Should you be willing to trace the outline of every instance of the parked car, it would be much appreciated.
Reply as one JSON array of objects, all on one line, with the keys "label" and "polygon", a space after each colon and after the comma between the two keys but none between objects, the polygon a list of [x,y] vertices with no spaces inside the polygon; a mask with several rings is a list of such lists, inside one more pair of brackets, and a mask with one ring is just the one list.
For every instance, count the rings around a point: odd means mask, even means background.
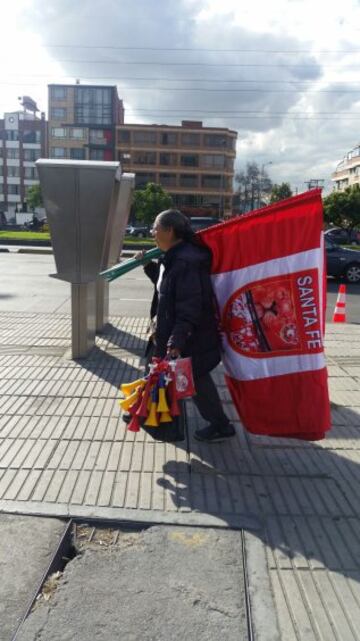
[{"label": "parked car", "polygon": [[334,277],[340,278],[344,277],[350,283],[356,283],[360,282],[360,250],[346,249],[348,248],[340,247],[331,241],[327,235],[325,241],[327,264],[327,274]]},{"label": "parked car", "polygon": [[340,245],[360,244],[360,231],[353,229],[346,229],[334,227],[329,229],[325,233],[325,237],[334,243]]},{"label": "parked car", "polygon": [[35,215],[32,220],[24,224],[24,229],[34,231],[49,231],[49,227],[48,227],[46,218],[40,219],[38,219]]},{"label": "parked car", "polygon": [[131,226],[128,232],[127,233],[131,236],[141,238],[149,237],[151,234],[151,230],[150,226],[146,225],[140,226],[141,225],[137,225],[135,226]]},{"label": "parked car", "polygon": [[211,217],[202,217],[198,216],[200,217],[190,217],[190,221],[191,225],[192,228],[195,232],[200,230],[205,229],[211,226],[219,223],[223,221],[217,218]]}]

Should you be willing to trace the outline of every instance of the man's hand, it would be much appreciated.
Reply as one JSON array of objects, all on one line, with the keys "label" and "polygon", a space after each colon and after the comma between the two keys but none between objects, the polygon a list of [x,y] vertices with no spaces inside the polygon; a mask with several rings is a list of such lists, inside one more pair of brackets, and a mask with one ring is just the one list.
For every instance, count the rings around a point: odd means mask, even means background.
[{"label": "man's hand", "polygon": [[143,258],[145,254],[145,250],[140,250],[135,253],[134,258],[138,260]]},{"label": "man's hand", "polygon": [[172,359],[176,359],[180,357],[181,355],[180,351],[178,348],[172,347],[174,348],[169,348],[166,355]]}]

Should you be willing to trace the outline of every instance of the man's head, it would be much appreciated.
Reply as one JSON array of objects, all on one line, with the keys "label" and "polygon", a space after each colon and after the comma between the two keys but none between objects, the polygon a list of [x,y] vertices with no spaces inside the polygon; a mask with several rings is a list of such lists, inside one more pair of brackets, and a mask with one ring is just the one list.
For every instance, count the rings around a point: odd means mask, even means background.
[{"label": "man's head", "polygon": [[154,222],[152,233],[158,246],[162,251],[166,251],[176,244],[182,241],[190,240],[193,238],[194,234],[189,221],[187,217],[178,210],[174,209],[170,209],[159,213]]}]

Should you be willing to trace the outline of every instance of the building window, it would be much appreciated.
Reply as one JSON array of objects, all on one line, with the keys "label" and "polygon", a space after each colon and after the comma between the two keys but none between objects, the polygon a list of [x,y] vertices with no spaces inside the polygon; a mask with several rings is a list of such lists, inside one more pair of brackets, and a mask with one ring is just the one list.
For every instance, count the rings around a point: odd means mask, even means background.
[{"label": "building window", "polygon": [[181,141],[182,145],[191,146],[199,146],[200,144],[200,134],[190,133],[184,133],[182,134],[181,135]]},{"label": "building window", "polygon": [[201,203],[201,196],[192,194],[171,194],[173,201],[174,206],[179,208],[186,207],[190,207],[199,206]]},{"label": "building window", "polygon": [[66,128],[57,128],[57,127],[51,129],[51,133],[52,137],[57,138],[66,138],[67,136],[67,132]]},{"label": "building window", "polygon": [[75,89],[75,122],[79,124],[90,124],[109,125],[113,123],[112,88],[90,87],[81,87],[77,86]]},{"label": "building window", "polygon": [[181,155],[180,159],[180,163],[182,166],[191,167],[198,167],[199,163],[199,160],[198,155]]},{"label": "building window", "polygon": [[5,133],[5,139],[9,141],[18,141],[19,139],[19,134],[18,130],[6,130]]},{"label": "building window", "polygon": [[202,187],[204,188],[219,189],[223,188],[223,183],[222,176],[218,175],[205,175],[203,176],[202,177]]},{"label": "building window", "polygon": [[121,129],[119,130],[118,131],[118,142],[121,143],[129,143],[130,141],[130,132],[129,130],[125,130]]},{"label": "building window", "polygon": [[194,174],[181,174],[180,177],[180,186],[183,187],[198,187],[198,176]]},{"label": "building window", "polygon": [[118,153],[118,160],[123,163],[130,163],[131,161],[131,154],[128,152],[122,152]]},{"label": "building window", "polygon": [[70,138],[75,139],[83,139],[84,137],[84,129],[82,128],[69,128],[69,134]]},{"label": "building window", "polygon": [[73,159],[80,160],[84,160],[85,158],[85,149],[81,148],[71,148],[70,151],[70,158]]},{"label": "building window", "polygon": [[147,173],[137,172],[135,178],[135,187],[137,188],[141,188],[145,187],[147,183],[151,182],[154,183],[155,181],[155,174],[151,173]]},{"label": "building window", "polygon": [[15,159],[19,159],[19,149],[10,149],[10,148],[6,150],[6,152],[7,158],[12,160]]},{"label": "building window", "polygon": [[165,133],[161,133],[160,136],[160,143],[163,145],[176,145],[177,143],[177,134],[174,132],[167,132]]},{"label": "building window", "polygon": [[208,196],[203,196],[203,202],[202,204],[206,207],[214,207],[218,208],[220,205],[221,197],[217,195],[206,195]]},{"label": "building window", "polygon": [[159,156],[159,164],[163,166],[173,166],[177,164],[177,156],[176,154],[164,153],[160,153]]},{"label": "building window", "polygon": [[9,196],[10,195],[18,195],[20,192],[20,185],[8,185],[7,187]]},{"label": "building window", "polygon": [[90,149],[89,153],[90,155],[90,160],[97,160],[101,161],[105,159],[105,151],[102,149]]},{"label": "building window", "polygon": [[53,107],[51,110],[51,118],[55,120],[65,120],[67,117],[67,111],[65,107]]},{"label": "building window", "polygon": [[133,134],[133,140],[134,144],[156,144],[157,140],[157,136],[156,132],[150,131],[134,131]]},{"label": "building window", "polygon": [[24,170],[24,178],[26,179],[30,179],[34,180],[38,178],[36,168],[32,167],[24,167],[23,172]]},{"label": "building window", "polygon": [[67,96],[67,88],[62,86],[57,86],[59,87],[51,87],[51,96],[53,100],[65,100]]},{"label": "building window", "polygon": [[111,129],[91,129],[89,133],[89,143],[96,145],[108,146],[112,145],[113,141],[113,135]]},{"label": "building window", "polygon": [[8,177],[19,177],[20,175],[20,167],[18,166],[9,166],[7,169],[7,173]]},{"label": "building window", "polygon": [[159,178],[160,184],[164,187],[175,187],[176,185],[176,174],[166,173],[160,173]]},{"label": "building window", "polygon": [[23,135],[23,143],[40,143],[41,141],[41,134],[40,130],[24,130]]},{"label": "building window", "polygon": [[202,163],[201,163],[203,167],[211,168],[220,169],[224,168],[225,164],[225,156],[224,156],[220,154],[218,155],[207,154],[202,156]]},{"label": "building window", "polygon": [[227,146],[227,140],[223,135],[217,134],[206,134],[204,137],[204,145],[208,147],[215,147],[226,148]]},{"label": "building window", "polygon": [[51,152],[51,157],[54,158],[66,158],[67,154],[66,153],[66,148],[60,147],[52,147]]},{"label": "building window", "polygon": [[156,152],[135,152],[133,155],[133,164],[148,165],[155,165],[156,163]]},{"label": "building window", "polygon": [[23,151],[24,161],[27,161],[34,162],[41,157],[41,151],[38,149],[24,149]]}]

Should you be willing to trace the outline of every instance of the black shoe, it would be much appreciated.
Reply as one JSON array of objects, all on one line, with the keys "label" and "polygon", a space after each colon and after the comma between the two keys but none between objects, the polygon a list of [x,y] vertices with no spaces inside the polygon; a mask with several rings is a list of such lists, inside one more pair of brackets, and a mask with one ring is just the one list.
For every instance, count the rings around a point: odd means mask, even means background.
[{"label": "black shoe", "polygon": [[122,415],[122,420],[127,424],[129,424],[132,418],[132,415],[130,413],[126,413]]},{"label": "black shoe", "polygon": [[232,437],[236,434],[234,426],[230,422],[226,425],[221,427],[216,425],[209,425],[204,428],[195,431],[194,436],[197,440],[201,441],[210,442],[220,442]]}]

